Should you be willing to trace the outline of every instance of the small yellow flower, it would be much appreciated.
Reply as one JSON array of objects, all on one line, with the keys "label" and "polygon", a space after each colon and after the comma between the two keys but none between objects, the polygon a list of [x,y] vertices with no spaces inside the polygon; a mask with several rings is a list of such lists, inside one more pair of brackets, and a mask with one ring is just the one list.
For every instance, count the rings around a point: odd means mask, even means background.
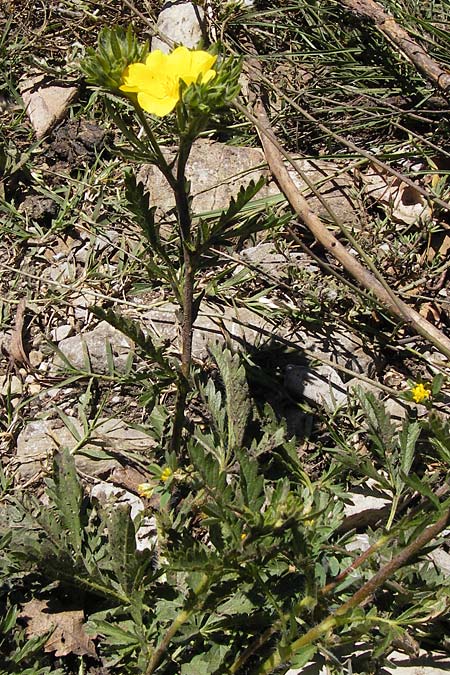
[{"label": "small yellow flower", "polygon": [[217,57],[201,50],[190,50],[182,45],[169,54],[165,54],[158,50],[151,52],[148,56],[145,63],[132,63],[125,70],[122,77],[123,84],[119,88],[125,92],[136,93],[138,102],[142,109],[157,116],[162,117],[172,112],[180,98],[180,79],[187,85],[200,81],[205,84],[215,77],[216,71],[211,68]]},{"label": "small yellow flower", "polygon": [[162,472],[160,477],[162,482],[166,482],[173,474],[173,472],[170,467],[166,467]]},{"label": "small yellow flower", "polygon": [[413,387],[411,389],[412,397],[416,403],[420,403],[424,401],[429,399],[431,395],[431,390],[426,388],[422,383],[418,383]]},{"label": "small yellow flower", "polygon": [[248,535],[246,534],[248,533],[241,533],[241,537],[240,535],[241,541],[245,541],[246,540]]},{"label": "small yellow flower", "polygon": [[151,498],[153,494],[153,486],[149,483],[144,483],[146,482],[139,484],[137,487],[137,491],[140,497]]}]

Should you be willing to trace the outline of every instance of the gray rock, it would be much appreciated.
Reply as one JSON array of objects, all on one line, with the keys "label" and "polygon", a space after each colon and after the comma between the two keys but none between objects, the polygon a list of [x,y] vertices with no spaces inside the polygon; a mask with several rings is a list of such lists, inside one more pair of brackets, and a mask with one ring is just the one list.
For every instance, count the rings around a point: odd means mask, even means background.
[{"label": "gray rock", "polygon": [[[257,181],[263,175],[268,181],[254,199],[282,199],[278,186],[269,177],[264,154],[260,149],[245,147],[231,146],[206,139],[198,139],[193,146],[186,170],[187,177],[191,182],[193,197],[193,210],[197,215],[222,210],[228,206],[231,197],[235,197],[242,185],[247,186],[251,180]],[[342,222],[354,225],[358,224],[357,206],[351,202],[348,194],[353,185],[353,179],[349,176],[341,173],[339,177],[326,179],[340,169],[336,163],[319,160],[298,160],[297,163],[309,181],[320,185],[319,191]],[[137,178],[146,188],[150,197],[150,203],[158,207],[157,215],[164,216],[174,207],[174,199],[165,179],[156,167],[144,164],[138,172]],[[311,195],[308,200],[311,207],[321,216],[330,217],[318,198]],[[306,183],[294,172],[292,176],[299,190],[307,193],[309,189]],[[174,149],[165,148],[164,153],[168,160],[174,159]]]},{"label": "gray rock", "polygon": [[[260,345],[268,341],[267,333],[271,334],[273,327],[269,322],[254,312],[245,308],[217,308],[206,302],[201,305],[200,311],[194,326],[192,346],[192,354],[194,359],[203,360],[208,357],[208,345],[215,342],[226,343],[236,350]],[[148,330],[155,333],[162,340],[167,340],[180,350],[179,335],[178,307],[170,302],[162,306],[151,310],[141,317]]]},{"label": "gray rock", "polygon": [[[183,45],[189,48],[195,48],[202,39],[203,35],[204,10],[196,4],[189,2],[174,2],[170,0],[164,3],[157,20],[156,26],[159,32],[171,40],[177,45]],[[158,37],[153,37],[151,43],[152,50],[158,49],[165,53],[170,51],[169,45]]]},{"label": "gray rock", "polygon": [[[262,242],[254,246],[243,249],[240,256],[245,266],[249,266],[252,269],[257,268],[258,272],[260,271],[276,279],[282,279],[287,277],[289,268],[301,265],[302,270],[314,272],[319,268],[311,262],[311,258],[305,254],[299,253],[293,254],[289,251],[281,253],[276,250],[273,242]],[[235,273],[238,274],[242,268],[238,266]]]},{"label": "gray rock", "polygon": [[0,377],[0,395],[5,396],[5,397],[9,396],[13,399],[19,397],[23,392],[23,387],[22,382],[18,376],[14,375],[4,375]]},{"label": "gray rock", "polygon": [[286,367],[285,378],[285,385],[288,390],[295,398],[302,399],[304,398],[313,403],[322,406],[330,411],[334,411],[339,407],[347,404],[347,395],[346,386],[339,375],[336,370],[326,365],[318,365],[314,367],[290,364]]},{"label": "gray rock", "polygon": [[[257,149],[230,146],[205,139],[198,139],[193,146],[186,169],[186,176],[191,182],[193,198],[192,206],[194,213],[199,214],[222,210],[227,207],[231,198],[236,196],[241,186],[249,184],[251,180],[258,181],[262,174],[267,177],[267,170],[262,168],[265,160],[261,151]],[[175,205],[173,195],[160,171],[154,165],[145,165],[138,171],[137,180],[144,185],[149,194],[150,204],[158,207],[157,213],[161,216],[165,216]],[[174,152],[169,148],[164,150],[165,157],[170,161],[174,156]],[[267,187],[258,192],[258,197],[267,197],[269,193]]]},{"label": "gray rock", "polygon": [[[107,347],[109,343],[113,356],[114,368],[121,373],[125,370],[128,356],[133,347],[132,342],[119,331],[103,321],[91,331],[71,337],[66,338],[59,342],[58,348],[73,367],[82,370],[89,370],[89,363],[91,371],[99,373],[108,373]],[[55,355],[54,364],[62,368],[66,365],[60,355]]]},{"label": "gray rock", "polygon": [[[126,457],[126,453],[134,451],[141,452],[146,450],[153,445],[152,439],[146,434],[127,425],[122,420],[112,418],[100,421],[96,428],[92,433],[91,440],[96,442],[85,445],[80,452],[90,454],[76,454],[76,463],[78,470],[91,476],[99,476],[104,475],[121,466],[117,459],[105,458],[105,451],[112,455]],[[52,420],[36,420],[28,423],[18,436],[16,453],[17,473],[20,479],[26,481],[31,479],[42,471],[47,472],[51,471],[51,464],[54,453],[60,447],[74,448],[78,441],[60,418]],[[82,438],[83,432],[81,423],[76,419],[72,417],[68,420]]]},{"label": "gray rock", "polygon": [[64,115],[68,107],[77,94],[77,88],[70,86],[57,86],[53,85],[49,86],[45,86],[45,76],[41,75],[35,75],[35,76],[22,80],[19,85],[27,114],[36,133],[38,139],[43,138]]},{"label": "gray rock", "polygon": [[[340,527],[340,531],[350,531],[354,529],[366,528],[374,525],[381,520],[386,520],[390,512],[391,500],[384,494],[377,490],[374,481],[369,479],[366,483],[359,488],[355,488],[352,492],[348,493],[344,509],[345,519]],[[361,550],[366,550],[362,547]]]},{"label": "gray rock", "polygon": [[70,337],[73,332],[73,327],[69,324],[63,324],[52,329],[51,334],[52,340],[58,343],[67,338]]},{"label": "gray rock", "polygon": [[440,548],[438,548],[433,551],[429,553],[427,557],[429,558],[440,572],[446,576],[450,576],[450,554]]}]

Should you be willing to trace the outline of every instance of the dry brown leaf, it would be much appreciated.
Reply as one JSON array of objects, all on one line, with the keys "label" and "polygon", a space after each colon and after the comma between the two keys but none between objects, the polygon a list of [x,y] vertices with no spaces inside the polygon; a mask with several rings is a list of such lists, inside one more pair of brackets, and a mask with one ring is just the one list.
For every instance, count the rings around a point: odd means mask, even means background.
[{"label": "dry brown leaf", "polygon": [[11,358],[15,363],[30,366],[29,360],[24,348],[23,341],[23,331],[26,307],[26,299],[22,298],[19,302],[17,307],[14,327],[12,331],[9,347],[9,353]]},{"label": "dry brown leaf", "polygon": [[396,177],[389,175],[377,167],[371,166],[368,171],[360,174],[367,195],[378,203],[383,207],[393,220],[407,224],[413,224],[424,218],[430,218],[432,214],[431,209],[422,195],[412,187],[402,182]]},{"label": "dry brown leaf", "polygon": [[427,262],[432,262],[438,254],[444,262],[447,259],[450,248],[450,235],[443,231],[433,233],[430,244],[428,247],[424,257]]},{"label": "dry brown leaf", "polygon": [[61,657],[70,654],[96,656],[96,651],[94,643],[84,631],[84,615],[82,610],[76,610],[54,611],[49,608],[47,601],[34,599],[24,605],[20,616],[26,619],[28,623],[26,633],[29,638],[45,635],[48,631],[53,631],[44,646],[45,652],[55,652],[55,657]]},{"label": "dry brown leaf", "polygon": [[431,302],[422,303],[419,309],[419,313],[429,321],[435,325],[439,324],[440,320],[440,311],[436,304]]}]

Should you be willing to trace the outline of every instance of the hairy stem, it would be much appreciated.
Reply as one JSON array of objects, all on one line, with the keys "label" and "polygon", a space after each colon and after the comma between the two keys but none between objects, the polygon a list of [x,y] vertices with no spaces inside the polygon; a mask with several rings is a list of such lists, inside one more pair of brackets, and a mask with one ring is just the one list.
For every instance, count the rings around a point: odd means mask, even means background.
[{"label": "hairy stem", "polygon": [[189,380],[192,355],[192,340],[194,317],[194,289],[195,267],[195,256],[191,246],[191,229],[192,225],[188,193],[186,186],[185,170],[192,143],[189,139],[182,139],[179,151],[176,182],[174,191],[176,203],[178,220],[183,256],[184,269],[183,292],[183,305],[181,367],[181,372],[178,384],[175,414],[171,442],[171,450],[175,452],[179,451],[184,421],[184,412],[189,386]]}]

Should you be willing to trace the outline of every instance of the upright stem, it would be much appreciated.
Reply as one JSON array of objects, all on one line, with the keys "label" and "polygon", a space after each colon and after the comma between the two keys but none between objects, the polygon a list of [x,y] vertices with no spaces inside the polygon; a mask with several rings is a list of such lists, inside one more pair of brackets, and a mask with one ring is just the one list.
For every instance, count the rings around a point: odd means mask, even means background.
[{"label": "upright stem", "polygon": [[177,169],[176,185],[174,189],[181,242],[183,254],[184,270],[183,295],[182,343],[181,366],[181,374],[178,385],[175,414],[171,442],[171,450],[176,452],[179,450],[184,420],[184,412],[188,390],[192,355],[192,343],[194,318],[193,314],[194,296],[195,255],[191,247],[191,218],[188,195],[186,188],[185,170],[192,143],[189,139],[182,139],[180,146]]}]

